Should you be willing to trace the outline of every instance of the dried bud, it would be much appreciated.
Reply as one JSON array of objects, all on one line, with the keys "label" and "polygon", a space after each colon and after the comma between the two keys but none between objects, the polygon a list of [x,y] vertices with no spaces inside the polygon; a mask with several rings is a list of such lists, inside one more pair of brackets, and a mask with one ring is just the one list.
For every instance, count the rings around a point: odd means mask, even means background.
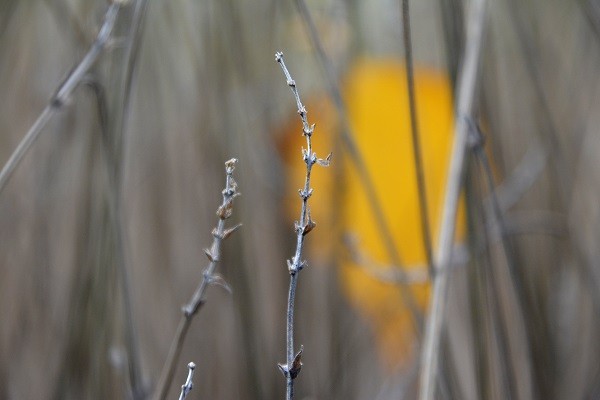
[{"label": "dried bud", "polygon": [[299,374],[303,364],[302,365],[301,358],[303,350],[303,346],[301,346],[300,351],[295,355],[291,368],[289,368],[289,373],[292,379],[295,379],[298,375]]},{"label": "dried bud", "polygon": [[282,62],[283,57],[283,53],[281,52],[276,52],[275,55],[275,60],[278,62]]},{"label": "dried bud", "polygon": [[238,224],[231,228],[226,229],[223,233],[222,236],[223,239],[226,239],[232,234],[239,229],[242,225],[240,222],[239,224]]},{"label": "dried bud", "polygon": [[210,275],[206,274],[205,277],[206,280],[209,285],[218,286],[224,289],[230,294],[232,294],[232,289],[231,287],[221,275],[217,274]]},{"label": "dried bud", "polygon": [[312,136],[313,133],[315,128],[315,124],[313,124],[309,127],[304,127],[303,130],[303,135],[308,137]]},{"label": "dried bud", "polygon": [[215,262],[215,258],[212,253],[210,249],[206,248],[204,251],[205,255],[206,255],[210,262]]},{"label": "dried bud", "polygon": [[326,167],[327,167],[330,165],[331,161],[332,153],[329,153],[327,157],[324,159],[317,159],[316,163],[321,166]]},{"label": "dried bud", "polygon": [[226,172],[228,175],[232,174],[235,168],[236,164],[238,160],[235,158],[231,158],[231,159],[225,162]]},{"label": "dried bud", "polygon": [[233,210],[233,204],[230,198],[226,203],[220,206],[217,211],[217,216],[221,219],[225,219],[229,218],[232,214]]}]

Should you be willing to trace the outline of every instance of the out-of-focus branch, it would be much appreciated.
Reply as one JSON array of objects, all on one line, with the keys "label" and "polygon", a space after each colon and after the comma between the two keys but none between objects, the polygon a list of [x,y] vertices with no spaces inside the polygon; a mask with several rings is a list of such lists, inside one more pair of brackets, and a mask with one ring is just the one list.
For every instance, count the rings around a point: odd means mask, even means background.
[{"label": "out-of-focus branch", "polygon": [[120,9],[127,2],[123,1],[114,1],[109,5],[104,17],[104,21],[95,40],[86,54],[80,62],[72,70],[64,81],[59,86],[42,112],[11,155],[0,172],[0,192],[3,190],[15,169],[31,146],[39,136],[40,133],[55,113],[62,109],[69,99],[72,93],[82,81],[89,70],[94,64],[105,49],[110,38]]},{"label": "out-of-focus branch", "polygon": [[306,173],[304,187],[298,191],[302,201],[300,219],[295,222],[296,242],[296,250],[294,256],[287,262],[290,275],[290,283],[288,297],[286,333],[286,363],[278,365],[286,379],[286,400],[293,400],[294,380],[300,372],[302,365],[301,358],[303,347],[296,353],[294,349],[294,309],[295,295],[299,273],[307,264],[302,258],[304,237],[317,225],[311,218],[308,200],[312,194],[313,190],[310,186],[311,168],[316,164],[326,167],[330,164],[331,153],[324,159],[319,159],[312,149],[312,135],[314,131],[314,125],[309,124],[307,118],[307,111],[300,98],[295,82],[292,78],[285,64],[282,53],[278,52],[275,56],[276,60],[280,65],[286,78],[287,82],[293,93],[297,104],[298,112],[301,118],[303,127],[303,134],[306,138],[307,148],[302,150],[302,156],[306,166]]},{"label": "out-of-focus branch", "polygon": [[[416,264],[407,265],[405,269],[401,269],[397,266],[393,265],[384,265],[376,263],[365,254],[360,248],[357,238],[349,235],[345,235],[344,242],[348,251],[351,261],[370,276],[384,283],[410,285],[427,283],[430,278],[426,264]],[[450,267],[455,267],[466,264],[470,260],[470,255],[468,249],[465,245],[456,245],[453,250]]]},{"label": "out-of-focus branch", "polygon": [[451,258],[456,224],[456,218],[462,184],[462,179],[465,155],[468,144],[469,123],[468,119],[472,113],[473,106],[478,85],[479,66],[481,57],[481,50],[485,29],[487,0],[473,0],[470,4],[470,8],[467,23],[467,34],[465,46],[465,52],[458,80],[454,136],[454,140],[449,168],[445,194],[436,262],[437,270],[434,280],[433,296],[426,327],[422,356],[420,384],[420,400],[432,400],[435,396],[435,391],[438,374],[442,328],[444,318],[449,276],[448,266]]},{"label": "out-of-focus branch", "polygon": [[176,363],[182,348],[189,327],[194,316],[204,303],[205,293],[209,285],[218,285],[230,290],[223,278],[215,273],[216,268],[219,261],[222,241],[226,239],[239,228],[241,223],[230,228],[225,228],[225,222],[233,213],[233,200],[240,195],[237,191],[237,184],[233,178],[233,173],[237,160],[231,159],[225,163],[226,175],[226,185],[222,193],[222,203],[217,210],[218,226],[212,230],[213,240],[211,247],[205,250],[209,263],[203,274],[203,278],[189,302],[182,309],[183,314],[179,324],[160,377],[154,399],[159,400],[165,399],[173,378]]},{"label": "out-of-focus branch", "polygon": [[412,142],[416,176],[422,237],[429,274],[433,277],[435,270],[431,238],[430,223],[428,213],[428,202],[426,192],[426,185],[420,140],[419,123],[417,114],[416,97],[414,81],[412,46],[410,22],[409,0],[402,0],[402,17],[404,46],[406,75],[411,127]]}]

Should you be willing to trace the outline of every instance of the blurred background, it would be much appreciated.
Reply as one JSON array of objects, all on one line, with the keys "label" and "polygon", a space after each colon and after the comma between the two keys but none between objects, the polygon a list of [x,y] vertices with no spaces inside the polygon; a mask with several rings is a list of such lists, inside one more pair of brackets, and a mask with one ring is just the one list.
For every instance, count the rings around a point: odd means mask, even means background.
[{"label": "blurred background", "polygon": [[[417,397],[420,353],[430,291],[410,127],[400,1],[310,0],[287,1],[133,0],[119,10],[114,30],[105,49],[66,104],[57,110],[0,194],[0,399],[142,399],[153,394],[184,305],[202,278],[225,177],[224,162],[233,157],[240,159],[234,174],[242,196],[236,199],[231,223],[244,226],[224,243],[218,271],[232,287],[232,294],[212,286],[186,337],[168,398],[177,397],[190,360],[197,364],[191,399],[270,399],[283,397],[285,381],[275,365],[285,361],[285,313],[289,276],[286,263],[296,246],[293,224],[301,209],[297,191],[304,179],[300,147],[305,146],[295,102],[273,54],[282,50],[316,130],[312,141],[321,158],[333,151],[332,166],[313,169],[312,215],[318,226],[307,238],[307,267],[300,275],[296,306],[296,345],[304,345],[302,372],[296,382],[297,399],[412,399]],[[599,150],[600,2],[596,0],[502,0],[489,3],[473,121],[484,137],[483,147],[468,153],[451,269],[436,399],[600,399],[600,175]],[[0,161],[3,165],[71,70],[89,50],[102,25],[108,3],[104,0],[0,0]],[[455,85],[462,59],[469,0],[412,0],[410,10],[417,108],[430,231],[435,249],[451,147]]]}]

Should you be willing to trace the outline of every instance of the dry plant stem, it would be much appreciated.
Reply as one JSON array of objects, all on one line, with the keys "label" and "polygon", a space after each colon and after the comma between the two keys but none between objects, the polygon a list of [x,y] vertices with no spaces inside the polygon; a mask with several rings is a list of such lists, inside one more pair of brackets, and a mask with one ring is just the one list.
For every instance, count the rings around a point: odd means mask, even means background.
[{"label": "dry plant stem", "polygon": [[[376,190],[361,152],[354,140],[346,109],[332,63],[327,56],[318,34],[314,21],[304,0],[294,0],[297,8],[304,22],[319,60],[325,72],[329,85],[329,91],[340,117],[342,124],[342,142],[355,168],[366,195],[384,245],[392,263],[400,268],[399,274],[404,274],[405,270],[400,255],[394,242],[393,236],[378,198]],[[410,289],[402,283],[400,293],[403,301],[408,308],[415,325],[415,329],[418,337],[420,336],[422,321],[422,314]]]},{"label": "dry plant stem", "polygon": [[193,377],[194,375],[195,365],[192,361],[188,365],[188,375],[186,381],[184,385],[182,385],[181,392],[179,398],[179,400],[185,400],[185,399],[189,393],[193,388]]},{"label": "dry plant stem", "polygon": [[204,303],[205,293],[209,285],[219,285],[228,289],[227,285],[221,277],[215,274],[216,267],[220,259],[220,250],[222,241],[226,239],[242,225],[236,225],[231,228],[225,228],[225,222],[232,214],[234,198],[238,196],[237,185],[232,176],[237,160],[231,159],[225,163],[226,169],[226,185],[222,193],[223,198],[222,203],[216,212],[219,219],[217,227],[212,230],[213,240],[210,249],[205,249],[205,253],[209,260],[209,263],[203,274],[203,278],[190,300],[182,309],[183,313],[161,374],[154,399],[160,400],[165,399],[173,378],[176,363],[182,348],[189,327],[194,316]]},{"label": "dry plant stem", "polygon": [[471,115],[477,87],[479,66],[486,19],[486,6],[487,0],[473,0],[470,4],[469,15],[467,21],[467,33],[464,58],[458,80],[457,104],[453,146],[447,181],[436,263],[438,269],[435,276],[432,301],[426,327],[422,356],[420,383],[420,400],[430,400],[434,399],[438,374],[442,325],[444,318],[449,275],[448,266],[451,256],[456,223],[456,217],[461,189],[462,177],[469,130],[469,116]]},{"label": "dry plant stem", "polygon": [[100,30],[95,40],[89,50],[83,58],[80,63],[76,65],[66,78],[60,85],[45,108],[11,155],[0,172],[0,192],[3,190],[15,169],[18,165],[27,151],[39,136],[40,133],[55,113],[62,109],[72,93],[82,81],[91,67],[92,67],[104,50],[111,36],[121,5],[117,3],[111,3],[104,16],[104,21]]},{"label": "dry plant stem", "polygon": [[415,93],[412,48],[409,7],[409,0],[402,0],[402,14],[406,72],[411,128],[413,151],[415,162],[415,168],[418,192],[420,219],[422,231],[422,238],[425,249],[428,270],[431,277],[433,277],[435,270],[428,213],[428,204],[426,192],[426,187],[420,140],[420,136]]},{"label": "dry plant stem", "polygon": [[286,365],[278,364],[286,379],[286,399],[291,400],[293,396],[293,384],[302,367],[301,358],[303,347],[296,354],[294,348],[294,304],[299,272],[306,266],[306,261],[301,260],[304,238],[316,225],[311,219],[308,201],[312,194],[313,189],[310,188],[310,180],[312,167],[316,164],[328,167],[331,154],[325,159],[318,159],[316,154],[312,150],[312,136],[314,129],[314,125],[309,125],[307,118],[307,111],[301,101],[295,82],[292,78],[285,64],[282,53],[278,52],[275,56],[276,60],[280,65],[297,103],[298,112],[301,118],[303,127],[303,134],[306,138],[307,148],[302,150],[303,161],[306,165],[306,173],[304,187],[299,192],[302,202],[301,206],[300,219],[295,222],[295,230],[297,238],[295,255],[287,262],[290,275],[290,283],[288,295],[286,332]]}]

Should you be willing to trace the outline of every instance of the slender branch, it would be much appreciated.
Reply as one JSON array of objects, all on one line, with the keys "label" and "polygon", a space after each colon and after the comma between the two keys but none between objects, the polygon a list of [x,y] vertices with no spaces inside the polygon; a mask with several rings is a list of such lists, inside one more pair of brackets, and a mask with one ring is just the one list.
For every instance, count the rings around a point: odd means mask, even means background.
[{"label": "slender branch", "polygon": [[467,34],[465,46],[465,53],[458,81],[457,104],[452,157],[449,166],[436,263],[437,271],[434,281],[433,296],[426,327],[422,359],[420,383],[420,400],[432,400],[435,396],[435,386],[437,381],[443,318],[444,320],[449,275],[448,266],[451,259],[457,212],[462,183],[462,175],[468,138],[469,125],[467,117],[471,115],[478,83],[478,75],[486,16],[486,0],[472,0],[470,7],[470,12],[467,22]]},{"label": "slender branch", "polygon": [[[354,134],[349,122],[348,114],[334,70],[333,66],[326,54],[318,34],[314,21],[304,0],[294,0],[297,8],[303,20],[318,58],[326,74],[329,86],[329,91],[341,120],[342,126],[341,135],[342,143],[351,160],[354,167],[358,173],[358,177],[363,187],[374,216],[376,226],[386,250],[393,264],[403,268],[401,256],[395,244],[392,232],[388,224],[374,184],[362,154],[354,139]],[[412,291],[405,285],[401,283],[400,294],[404,303],[411,313],[417,337],[421,335],[422,315]]]},{"label": "slender branch", "polygon": [[45,125],[49,122],[53,115],[63,108],[69,99],[71,94],[78,86],[85,77],[90,68],[91,68],[105,49],[110,38],[119,12],[123,4],[116,1],[110,4],[104,16],[104,21],[98,34],[95,40],[86,54],[80,62],[72,70],[67,77],[59,86],[40,115],[13,152],[8,160],[5,164],[0,172],[0,192],[3,190],[15,169],[31,146],[39,136]]},{"label": "slender branch", "polygon": [[425,250],[428,270],[431,277],[433,277],[435,270],[431,237],[430,224],[428,213],[428,204],[420,139],[419,125],[415,95],[412,47],[409,6],[409,0],[402,0],[402,14],[406,72],[411,128],[413,150],[418,193],[422,239]]},{"label": "slender branch", "polygon": [[284,62],[283,53],[279,52],[275,56],[276,61],[280,64],[288,84],[294,95],[297,104],[298,112],[301,118],[303,127],[303,134],[306,138],[307,148],[302,150],[302,156],[306,166],[306,173],[304,187],[298,191],[302,201],[300,219],[295,222],[296,242],[296,250],[292,259],[287,261],[288,269],[290,276],[290,283],[288,295],[286,334],[286,363],[278,365],[286,379],[286,400],[293,400],[293,384],[302,367],[301,358],[303,347],[296,353],[294,349],[294,304],[299,272],[308,264],[302,258],[304,237],[317,225],[311,218],[308,200],[312,196],[313,189],[309,187],[312,167],[316,164],[326,167],[330,164],[331,153],[324,159],[319,159],[312,149],[312,135],[314,131],[314,125],[309,125],[307,118],[307,111],[300,99],[299,93],[295,82],[292,78]]},{"label": "slender branch", "polygon": [[240,195],[237,191],[237,185],[232,175],[237,161],[234,157],[225,163],[226,175],[226,185],[222,193],[222,203],[217,210],[218,226],[212,230],[213,240],[211,247],[205,250],[209,263],[203,274],[202,280],[189,301],[182,309],[182,315],[161,374],[154,399],[161,400],[165,399],[173,378],[176,363],[182,348],[189,327],[194,316],[204,303],[205,293],[209,285],[218,285],[230,290],[223,278],[215,273],[217,265],[220,260],[221,243],[239,228],[241,224],[236,225],[231,228],[225,228],[225,222],[232,215],[233,207],[233,200]]},{"label": "slender branch", "polygon": [[186,381],[184,385],[182,385],[181,392],[179,398],[179,400],[185,400],[190,391],[193,389],[193,381],[194,372],[196,365],[192,362],[191,361],[188,365],[188,375]]}]

